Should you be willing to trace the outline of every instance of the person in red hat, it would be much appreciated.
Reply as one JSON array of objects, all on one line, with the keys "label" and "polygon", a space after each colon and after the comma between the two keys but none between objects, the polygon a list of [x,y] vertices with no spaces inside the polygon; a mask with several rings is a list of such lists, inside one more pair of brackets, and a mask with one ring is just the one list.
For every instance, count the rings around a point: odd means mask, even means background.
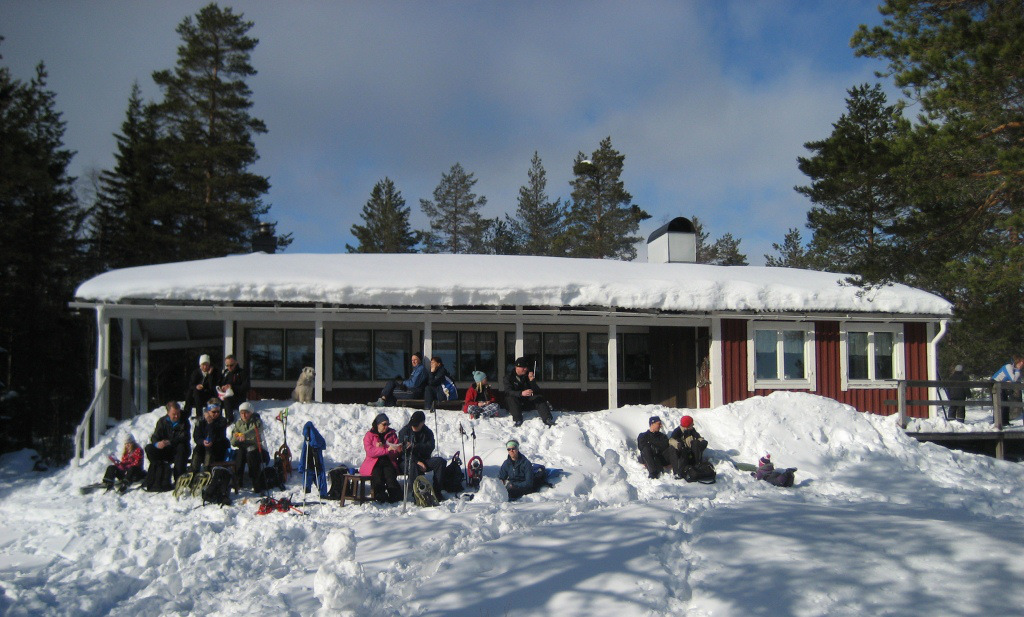
[{"label": "person in red hat", "polygon": [[680,421],[680,426],[674,429],[669,440],[670,445],[679,452],[673,471],[677,477],[681,477],[687,468],[700,462],[708,444],[701,436],[694,427],[693,417],[684,414]]}]

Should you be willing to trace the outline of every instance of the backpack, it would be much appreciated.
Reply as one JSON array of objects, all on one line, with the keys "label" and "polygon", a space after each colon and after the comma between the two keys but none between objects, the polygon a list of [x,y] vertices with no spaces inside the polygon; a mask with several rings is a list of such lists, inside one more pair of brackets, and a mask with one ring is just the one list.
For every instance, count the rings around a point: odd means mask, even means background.
[{"label": "backpack", "polygon": [[164,461],[159,461],[152,465],[146,477],[145,491],[154,492],[166,491],[171,485],[171,464]]},{"label": "backpack", "polygon": [[453,381],[449,376],[445,376],[444,382],[440,387],[444,395],[444,399],[449,401],[458,399],[458,393],[457,388]]},{"label": "backpack", "polygon": [[704,484],[711,484],[716,482],[716,472],[713,465],[707,461],[702,461],[685,469],[683,473],[683,478],[688,482],[698,482]]},{"label": "backpack", "polygon": [[442,484],[443,490],[450,493],[457,493],[463,491],[463,484],[464,476],[462,468],[463,464],[460,457],[460,452],[456,452],[451,461],[444,469]]},{"label": "backpack", "polygon": [[330,489],[324,498],[331,500],[340,500],[343,488],[343,480],[344,476],[349,474],[349,470],[345,467],[338,467],[328,472],[328,477],[330,485]]},{"label": "backpack", "polygon": [[282,479],[280,467],[275,463],[275,465],[263,467],[263,487],[265,491],[275,488],[282,490],[284,490],[285,486]]},{"label": "backpack", "polygon": [[545,466],[540,464],[532,464],[534,477],[533,484],[535,490],[538,490],[543,487],[552,487],[553,485],[548,482],[548,472]]},{"label": "backpack", "polygon": [[222,506],[231,504],[230,492],[232,488],[233,478],[233,474],[231,470],[223,467],[215,467],[212,472],[210,480],[202,492],[203,506],[207,503],[215,503]]}]

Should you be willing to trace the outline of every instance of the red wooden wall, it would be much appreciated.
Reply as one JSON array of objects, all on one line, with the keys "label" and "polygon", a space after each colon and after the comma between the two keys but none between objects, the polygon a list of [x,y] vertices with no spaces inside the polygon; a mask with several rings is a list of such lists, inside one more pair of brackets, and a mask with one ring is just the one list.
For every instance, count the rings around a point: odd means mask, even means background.
[{"label": "red wooden wall", "polygon": [[[885,404],[884,400],[894,400],[898,397],[896,388],[874,389],[855,389],[841,390],[839,323],[830,321],[815,322],[816,383],[814,393],[850,405],[859,410],[887,416],[896,412],[895,406]],[[757,389],[750,393],[747,388],[747,367],[746,320],[722,320],[723,390],[724,404],[746,399],[755,395],[764,396],[775,390]],[[904,325],[905,377],[909,380],[924,380],[928,379],[927,362],[927,332],[925,323],[909,323]],[[927,399],[926,388],[913,388],[908,391],[908,398]],[[927,417],[928,407],[913,407],[908,409],[908,415],[915,417]]]}]

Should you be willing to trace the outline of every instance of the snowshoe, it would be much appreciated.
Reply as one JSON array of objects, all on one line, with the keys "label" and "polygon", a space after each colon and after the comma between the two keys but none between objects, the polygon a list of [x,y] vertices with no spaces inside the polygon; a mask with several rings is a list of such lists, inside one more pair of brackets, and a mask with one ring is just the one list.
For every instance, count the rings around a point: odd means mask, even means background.
[{"label": "snowshoe", "polygon": [[417,505],[421,507],[433,507],[439,505],[439,500],[430,482],[422,475],[418,475],[413,482],[413,494]]},{"label": "snowshoe", "polygon": [[469,461],[467,465],[467,483],[471,488],[478,489],[483,477],[483,462],[481,457],[477,456],[473,456]]},{"label": "snowshoe", "polygon": [[186,472],[179,477],[176,482],[172,493],[176,500],[179,500],[182,496],[191,495],[191,484],[194,474],[191,472]]},{"label": "snowshoe", "polygon": [[200,498],[204,489],[208,485],[211,478],[211,472],[201,472],[195,474],[190,484],[190,492],[192,497]]}]

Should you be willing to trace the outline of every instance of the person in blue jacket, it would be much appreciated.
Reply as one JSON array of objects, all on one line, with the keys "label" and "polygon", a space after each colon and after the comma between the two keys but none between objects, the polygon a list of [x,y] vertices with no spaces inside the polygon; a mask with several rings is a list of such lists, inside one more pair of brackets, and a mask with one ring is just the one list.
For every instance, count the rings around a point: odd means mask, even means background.
[{"label": "person in blue jacket", "polygon": [[412,370],[408,379],[402,380],[401,377],[396,377],[385,385],[378,400],[370,404],[376,406],[395,405],[398,399],[422,399],[428,378],[427,368],[423,364],[423,355],[419,352],[414,352],[411,359]]},{"label": "person in blue jacket", "polygon": [[[1014,354],[1011,359],[1011,362],[1000,368],[992,377],[993,381],[1002,382],[1017,383],[1021,382],[1021,369],[1024,368],[1024,357]],[[1003,389],[1003,400],[1008,401],[1021,402],[1022,399],[1020,390]],[[1011,411],[1009,406],[1001,406],[1002,425],[1009,425]]]},{"label": "person in blue jacket", "polygon": [[524,495],[537,491],[532,463],[519,451],[519,442],[513,439],[507,442],[506,446],[508,454],[507,458],[503,463],[498,474],[498,479],[504,483],[508,493],[510,501],[518,499]]},{"label": "person in blue jacket", "polygon": [[434,401],[445,401],[456,400],[458,396],[456,385],[447,371],[443,364],[443,360],[440,357],[436,356],[430,359],[430,370],[427,380],[427,385],[424,391],[424,410],[430,410]]}]

